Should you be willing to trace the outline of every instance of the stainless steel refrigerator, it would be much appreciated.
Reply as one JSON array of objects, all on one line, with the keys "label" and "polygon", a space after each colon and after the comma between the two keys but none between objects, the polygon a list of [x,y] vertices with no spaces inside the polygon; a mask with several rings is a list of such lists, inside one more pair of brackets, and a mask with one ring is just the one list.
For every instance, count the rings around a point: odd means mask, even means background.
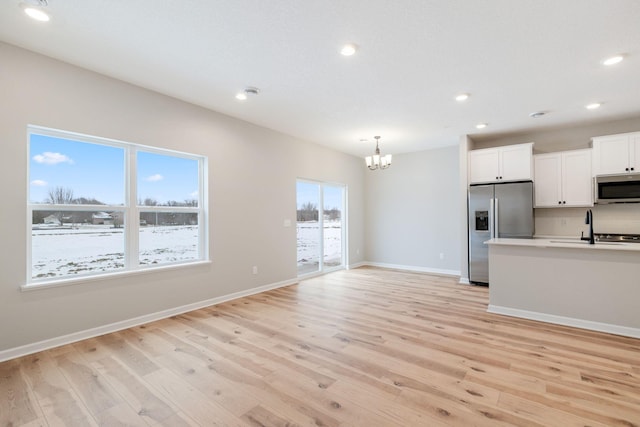
[{"label": "stainless steel refrigerator", "polygon": [[483,243],[492,238],[532,238],[534,233],[533,200],[533,182],[523,182],[475,185],[469,186],[469,199],[468,203],[469,215],[469,279],[473,283],[489,284],[488,245]]}]

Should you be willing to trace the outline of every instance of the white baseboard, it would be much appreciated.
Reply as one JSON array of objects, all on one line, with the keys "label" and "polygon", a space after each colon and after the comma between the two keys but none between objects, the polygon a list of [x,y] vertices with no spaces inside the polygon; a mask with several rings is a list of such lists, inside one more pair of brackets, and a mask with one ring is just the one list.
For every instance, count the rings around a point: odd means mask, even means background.
[{"label": "white baseboard", "polygon": [[354,269],[365,266],[370,265],[365,262],[360,262],[353,264],[349,264],[347,267],[347,269]]},{"label": "white baseboard", "polygon": [[[129,328],[206,307],[247,296],[298,283],[298,279],[291,279],[238,292],[161,311],[73,333],[5,350],[0,350],[0,362],[12,359],[87,339]],[[460,276],[460,271],[392,264],[367,262],[367,261],[349,265],[348,270],[364,266],[369,266],[402,270],[448,276]]]},{"label": "white baseboard", "polygon": [[193,303],[113,323],[53,338],[22,346],[0,351],[0,362],[53,348],[121,330],[195,310],[240,298],[298,283],[297,278],[258,287],[222,296]]},{"label": "white baseboard", "polygon": [[493,305],[489,305],[487,311],[491,313],[505,315],[550,323],[607,333],[635,338],[640,338],[640,329],[629,327],[604,323],[560,316],[543,313],[505,307]]},{"label": "white baseboard", "polygon": [[385,268],[401,270],[415,272],[420,272],[433,274],[447,276],[460,276],[460,271],[443,269],[438,269],[427,267],[413,266],[393,264],[386,263],[370,262],[364,262],[359,264],[370,266]]},{"label": "white baseboard", "polygon": [[458,283],[461,284],[467,285],[471,285],[471,281],[470,283],[469,278],[466,278],[461,276]]}]

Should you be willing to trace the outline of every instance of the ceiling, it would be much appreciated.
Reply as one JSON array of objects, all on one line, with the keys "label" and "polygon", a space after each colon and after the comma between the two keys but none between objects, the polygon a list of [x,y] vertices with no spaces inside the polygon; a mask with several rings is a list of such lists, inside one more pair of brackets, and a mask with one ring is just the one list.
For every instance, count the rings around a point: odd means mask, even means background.
[{"label": "ceiling", "polygon": [[[0,5],[0,40],[287,134],[359,156],[373,152],[373,135],[381,135],[382,153],[404,153],[457,144],[461,135],[486,136],[622,118],[640,115],[640,0],[217,0],[48,0],[49,23],[36,22],[26,16],[20,6],[22,0],[1,0]],[[234,97],[248,86],[260,88],[260,93],[241,102]],[[602,66],[602,59],[618,53],[626,54],[623,62],[610,67]],[[340,56],[341,45],[350,42],[359,45],[355,56]],[[471,95],[465,103],[456,102],[453,97],[463,91]],[[591,102],[603,103],[597,111],[584,109]],[[534,111],[548,112],[541,118],[528,117]],[[480,121],[489,125],[481,131],[474,127]]]}]

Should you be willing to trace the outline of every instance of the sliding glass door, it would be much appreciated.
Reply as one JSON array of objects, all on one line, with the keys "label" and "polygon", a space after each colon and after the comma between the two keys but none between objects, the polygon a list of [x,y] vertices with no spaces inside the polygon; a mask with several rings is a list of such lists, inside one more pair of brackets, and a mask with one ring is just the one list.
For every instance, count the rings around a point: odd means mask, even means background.
[{"label": "sliding glass door", "polygon": [[302,275],[338,269],[344,267],[344,255],[346,246],[344,225],[345,187],[341,185],[298,180],[297,185],[297,260],[298,276]]},{"label": "sliding glass door", "polygon": [[323,252],[323,268],[343,267],[343,230],[342,221],[343,211],[344,187],[325,184],[322,187],[323,213],[322,230]]},{"label": "sliding glass door", "polygon": [[297,181],[297,260],[298,276],[319,271],[320,269],[320,256],[321,238],[322,240],[319,217],[320,193],[320,185],[315,183]]}]

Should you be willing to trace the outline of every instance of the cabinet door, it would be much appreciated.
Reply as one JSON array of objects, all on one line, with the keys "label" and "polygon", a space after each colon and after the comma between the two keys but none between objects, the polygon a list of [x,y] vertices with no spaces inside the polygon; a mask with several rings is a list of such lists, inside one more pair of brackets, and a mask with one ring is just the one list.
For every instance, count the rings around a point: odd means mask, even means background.
[{"label": "cabinet door", "polygon": [[470,183],[479,183],[494,182],[499,179],[499,151],[496,149],[482,149],[478,150],[469,151],[469,177]]},{"label": "cabinet door", "polygon": [[561,155],[558,153],[552,153],[550,154],[542,154],[534,156],[535,185],[535,207],[553,207],[562,206],[561,179]]},{"label": "cabinet door", "polygon": [[563,206],[593,206],[593,199],[591,165],[591,150],[576,150],[562,153],[562,194]]},{"label": "cabinet door", "polygon": [[629,146],[630,160],[629,164],[630,172],[640,173],[640,134],[635,134],[630,136]]},{"label": "cabinet door", "polygon": [[520,144],[518,145],[501,147],[500,152],[500,172],[501,180],[505,181],[524,180],[532,180],[532,144]]},{"label": "cabinet door", "polygon": [[629,135],[615,135],[593,139],[593,175],[619,174],[628,172],[629,164]]}]

